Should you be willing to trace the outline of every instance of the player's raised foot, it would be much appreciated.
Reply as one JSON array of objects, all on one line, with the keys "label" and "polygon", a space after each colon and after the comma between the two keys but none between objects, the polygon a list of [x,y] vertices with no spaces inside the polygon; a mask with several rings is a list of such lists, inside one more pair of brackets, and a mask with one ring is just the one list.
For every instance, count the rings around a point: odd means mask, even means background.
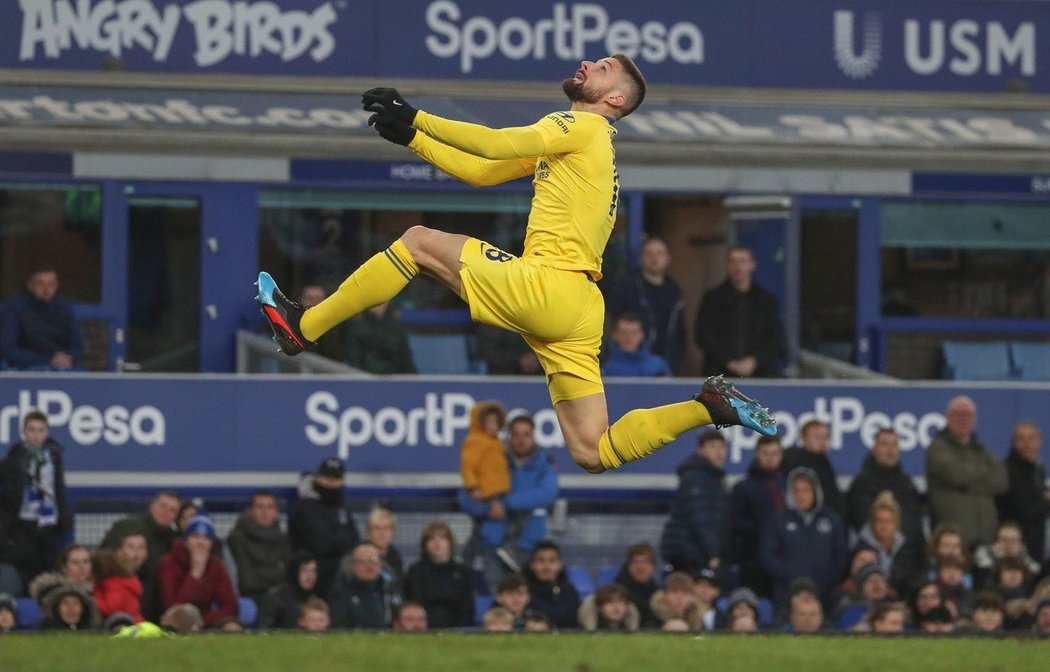
[{"label": "player's raised foot", "polygon": [[694,400],[703,404],[711,415],[713,423],[719,428],[734,425],[746,427],[766,436],[775,436],[777,432],[776,421],[768,410],[739,391],[734,384],[721,375],[707,378],[698,395],[694,396]]},{"label": "player's raised foot", "polygon": [[313,346],[314,342],[310,341],[304,337],[300,329],[300,320],[305,310],[299,303],[288,298],[282,293],[269,273],[260,271],[256,284],[258,291],[256,298],[260,305],[260,310],[268,322],[274,334],[274,339],[285,354],[294,356]]}]

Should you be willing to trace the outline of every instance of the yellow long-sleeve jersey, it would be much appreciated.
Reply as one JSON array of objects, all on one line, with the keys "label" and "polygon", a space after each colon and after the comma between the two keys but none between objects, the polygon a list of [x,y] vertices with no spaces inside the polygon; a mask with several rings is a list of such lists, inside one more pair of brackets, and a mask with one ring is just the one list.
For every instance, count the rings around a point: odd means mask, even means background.
[{"label": "yellow long-sleeve jersey", "polygon": [[596,281],[601,278],[602,254],[614,227],[619,195],[619,180],[612,141],[616,131],[605,117],[594,113],[577,111],[553,112],[530,126],[498,129],[445,119],[419,110],[413,123],[419,131],[408,147],[417,155],[447,173],[475,186],[487,186],[533,174],[534,195],[526,233],[524,257],[531,257],[550,267],[588,272]]}]

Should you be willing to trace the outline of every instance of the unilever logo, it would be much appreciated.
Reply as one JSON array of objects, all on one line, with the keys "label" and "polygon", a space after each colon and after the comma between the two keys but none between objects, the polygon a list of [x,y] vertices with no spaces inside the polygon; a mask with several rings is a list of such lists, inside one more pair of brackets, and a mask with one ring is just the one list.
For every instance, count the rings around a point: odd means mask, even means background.
[{"label": "unilever logo", "polygon": [[167,61],[177,34],[185,23],[194,32],[194,60],[200,68],[215,65],[234,55],[255,58],[265,53],[273,54],[288,62],[307,55],[316,62],[325,61],[334,51],[336,42],[329,28],[337,19],[332,1],[325,2],[311,11],[281,9],[280,3],[271,1],[199,0],[182,5],[171,3],[162,6],[162,0],[18,0],[23,16],[19,55],[21,62],[32,61],[41,56],[54,60],[69,50],[93,51],[118,57],[133,49],[146,50],[157,63]]},{"label": "unilever logo", "polygon": [[861,39],[862,48],[859,54],[855,52],[854,15],[852,11],[839,10],[834,13],[834,52],[836,64],[843,73],[854,79],[863,79],[873,74],[878,67],[882,54],[882,36],[880,15],[874,12],[865,14]]}]

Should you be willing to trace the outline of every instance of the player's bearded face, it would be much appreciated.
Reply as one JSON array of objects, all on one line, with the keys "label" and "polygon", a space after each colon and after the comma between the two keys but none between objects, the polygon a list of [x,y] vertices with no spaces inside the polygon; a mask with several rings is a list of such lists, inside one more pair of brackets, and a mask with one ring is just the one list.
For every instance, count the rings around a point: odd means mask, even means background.
[{"label": "player's bearded face", "polygon": [[585,81],[576,81],[574,77],[562,81],[562,88],[571,103],[581,102],[591,104],[598,103],[602,97],[601,93],[588,85]]}]

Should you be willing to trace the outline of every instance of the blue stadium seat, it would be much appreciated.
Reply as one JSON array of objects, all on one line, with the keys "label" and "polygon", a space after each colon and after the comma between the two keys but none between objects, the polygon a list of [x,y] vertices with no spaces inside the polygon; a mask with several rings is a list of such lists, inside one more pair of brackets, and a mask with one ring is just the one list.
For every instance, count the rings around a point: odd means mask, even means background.
[{"label": "blue stadium seat", "polygon": [[257,604],[253,599],[245,597],[238,598],[239,608],[239,620],[244,627],[249,628],[254,626],[257,620],[258,613]]},{"label": "blue stadium seat", "polygon": [[477,625],[482,626],[484,614],[491,608],[494,603],[495,598],[493,596],[485,595],[475,595],[474,599],[475,609],[475,616]]},{"label": "blue stadium seat", "polygon": [[835,623],[835,628],[839,630],[849,630],[863,620],[868,611],[868,607],[862,604],[847,606],[840,614]]},{"label": "blue stadium seat", "polygon": [[595,586],[593,578],[590,572],[587,568],[580,565],[570,565],[566,567],[566,572],[569,580],[577,590],[580,596],[581,600],[595,592]]},{"label": "blue stadium seat", "polygon": [[943,350],[946,368],[945,377],[954,380],[1010,380],[1012,376],[1012,369],[1010,361],[1010,348],[1007,342],[999,341],[980,343],[946,341],[943,345]]},{"label": "blue stadium seat", "polygon": [[37,603],[32,598],[17,598],[16,602],[18,610],[18,625],[19,629],[26,630],[36,629],[38,627],[42,617],[41,611]]},{"label": "blue stadium seat", "polygon": [[598,568],[596,586],[601,587],[613,583],[619,571],[619,567],[611,565],[604,565]]},{"label": "blue stadium seat", "polygon": [[473,361],[470,356],[470,342],[465,334],[411,334],[408,339],[414,362],[420,374],[450,375],[481,374],[485,372],[481,363]]},{"label": "blue stadium seat", "polygon": [[1010,344],[1014,364],[1021,380],[1032,381],[1050,381],[1050,343],[1028,342],[1015,342]]}]

